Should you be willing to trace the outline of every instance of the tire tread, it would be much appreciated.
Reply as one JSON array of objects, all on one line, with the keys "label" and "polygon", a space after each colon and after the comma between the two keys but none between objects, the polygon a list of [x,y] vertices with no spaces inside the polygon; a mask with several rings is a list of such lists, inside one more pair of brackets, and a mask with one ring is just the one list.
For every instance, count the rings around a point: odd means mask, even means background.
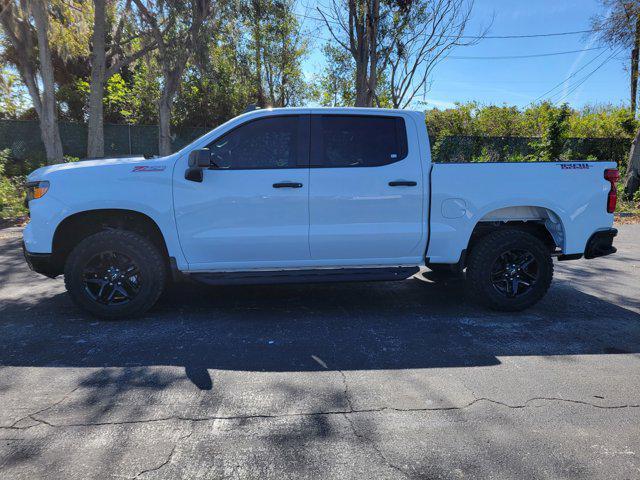
[{"label": "tire tread", "polygon": [[[167,275],[166,270],[166,262],[158,249],[151,241],[137,233],[126,230],[113,229],[102,231],[89,236],[79,242],[69,255],[65,263],[64,276],[65,287],[74,303],[98,317],[106,319],[117,319],[137,316],[144,313],[156,303],[163,291]],[[74,274],[95,246],[101,243],[115,247],[122,245],[135,250],[143,259],[143,263],[140,267],[146,269],[152,288],[144,290],[143,299],[127,304],[127,308],[121,308],[110,310],[89,300],[84,293],[82,284]]]},{"label": "tire tread", "polygon": [[[554,268],[552,258],[548,253],[544,244],[536,237],[526,232],[511,228],[505,228],[490,233],[480,239],[472,250],[467,263],[467,278],[468,293],[472,300],[495,310],[508,311],[521,311],[531,306],[544,297],[550,287]],[[538,283],[538,288],[529,296],[525,297],[517,303],[506,298],[502,299],[491,296],[487,291],[487,286],[483,278],[483,274],[486,267],[483,263],[486,259],[491,257],[495,251],[516,242],[528,244],[543,251],[546,265],[540,265],[547,270],[546,278],[541,279]]]}]

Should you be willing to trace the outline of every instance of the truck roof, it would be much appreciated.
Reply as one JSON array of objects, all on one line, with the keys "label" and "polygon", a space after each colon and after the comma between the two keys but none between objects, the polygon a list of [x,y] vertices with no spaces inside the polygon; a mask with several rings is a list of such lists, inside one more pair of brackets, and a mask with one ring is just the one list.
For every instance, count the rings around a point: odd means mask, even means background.
[{"label": "truck roof", "polygon": [[330,113],[337,114],[368,115],[375,115],[410,114],[423,116],[425,112],[414,110],[378,108],[352,107],[287,107],[283,108],[272,108],[256,109],[240,115],[241,117],[260,116],[270,113],[283,114],[291,113],[292,114],[299,114],[303,113],[310,114],[326,114]]}]

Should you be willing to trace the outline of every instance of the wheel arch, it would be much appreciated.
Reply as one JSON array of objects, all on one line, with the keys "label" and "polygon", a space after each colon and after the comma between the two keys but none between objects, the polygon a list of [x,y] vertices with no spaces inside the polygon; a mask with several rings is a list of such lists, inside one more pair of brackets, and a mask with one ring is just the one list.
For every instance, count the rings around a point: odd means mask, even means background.
[{"label": "wheel arch", "polygon": [[549,248],[552,253],[557,249],[564,250],[566,239],[566,231],[561,216],[552,209],[544,206],[534,205],[513,205],[493,209],[481,215],[471,231],[464,256],[468,255],[478,240],[487,234],[498,229],[509,228],[527,232],[539,239]]},{"label": "wheel arch", "polygon": [[156,221],[147,214],[134,210],[109,208],[111,209],[95,209],[76,212],[64,218],[57,226],[53,236],[52,245],[53,266],[62,273],[68,255],[78,243],[88,236],[101,231],[111,229],[119,229],[132,231],[150,240],[159,250],[164,257],[169,261],[168,248],[163,234]]}]

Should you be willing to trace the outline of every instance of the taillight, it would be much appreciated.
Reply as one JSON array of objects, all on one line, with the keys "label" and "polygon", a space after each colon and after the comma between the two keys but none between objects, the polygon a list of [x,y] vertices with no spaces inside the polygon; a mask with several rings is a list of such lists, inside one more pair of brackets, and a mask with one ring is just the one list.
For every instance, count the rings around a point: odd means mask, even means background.
[{"label": "taillight", "polygon": [[617,191],[616,184],[619,179],[619,171],[616,169],[606,169],[604,172],[604,178],[610,182],[611,188],[608,194],[607,205],[607,212],[612,213],[615,211],[617,202]]}]

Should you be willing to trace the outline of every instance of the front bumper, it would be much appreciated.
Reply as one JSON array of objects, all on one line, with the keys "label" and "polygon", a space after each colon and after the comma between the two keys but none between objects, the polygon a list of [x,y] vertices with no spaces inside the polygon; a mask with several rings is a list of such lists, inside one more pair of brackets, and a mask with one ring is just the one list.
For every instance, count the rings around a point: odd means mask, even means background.
[{"label": "front bumper", "polygon": [[613,239],[618,233],[617,229],[611,228],[610,229],[598,231],[593,234],[588,241],[585,250],[584,256],[586,259],[590,259],[608,255],[615,253],[617,250],[613,245]]},{"label": "front bumper", "polygon": [[23,241],[22,245],[23,253],[26,261],[30,269],[36,272],[51,278],[54,278],[61,273],[53,258],[53,255],[48,253],[34,253],[28,252]]}]

